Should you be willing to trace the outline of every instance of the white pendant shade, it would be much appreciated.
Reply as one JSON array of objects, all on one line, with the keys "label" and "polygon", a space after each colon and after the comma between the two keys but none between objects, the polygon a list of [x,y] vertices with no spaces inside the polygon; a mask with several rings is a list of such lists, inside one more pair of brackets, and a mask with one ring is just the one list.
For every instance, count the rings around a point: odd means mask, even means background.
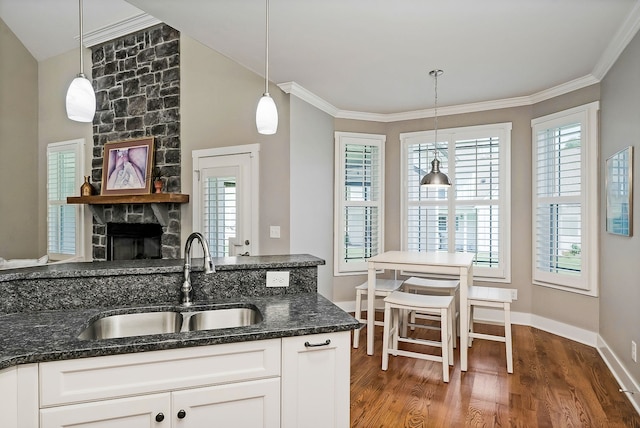
[{"label": "white pendant shade", "polygon": [[278,112],[274,101],[267,92],[259,100],[256,111],[256,123],[257,129],[260,134],[271,135],[276,133],[278,125]]},{"label": "white pendant shade", "polygon": [[66,111],[69,119],[80,122],[92,122],[96,111],[96,97],[91,83],[85,76],[78,76],[73,80],[68,89],[66,97]]}]

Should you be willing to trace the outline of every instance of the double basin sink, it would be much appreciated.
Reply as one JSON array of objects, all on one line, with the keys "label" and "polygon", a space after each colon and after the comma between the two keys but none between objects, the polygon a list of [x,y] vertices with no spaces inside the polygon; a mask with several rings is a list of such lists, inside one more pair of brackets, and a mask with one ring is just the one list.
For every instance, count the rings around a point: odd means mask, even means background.
[{"label": "double basin sink", "polygon": [[245,305],[241,307],[225,307],[201,310],[196,309],[158,310],[153,309],[140,312],[124,313],[109,315],[101,315],[90,323],[86,329],[77,337],[82,340],[91,340],[173,333],[219,329],[249,326],[262,321],[262,316],[259,310],[252,306]]}]

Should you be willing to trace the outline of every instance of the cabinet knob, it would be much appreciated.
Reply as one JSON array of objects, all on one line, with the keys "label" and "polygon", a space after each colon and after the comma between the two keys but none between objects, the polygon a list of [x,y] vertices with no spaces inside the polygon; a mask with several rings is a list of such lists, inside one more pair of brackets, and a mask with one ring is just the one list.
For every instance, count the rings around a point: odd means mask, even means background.
[{"label": "cabinet knob", "polygon": [[186,417],[186,412],[182,409],[178,411],[177,415],[178,419],[182,419]]},{"label": "cabinet knob", "polygon": [[162,422],[164,419],[164,415],[163,413],[159,413],[155,416],[155,420],[158,422]]}]

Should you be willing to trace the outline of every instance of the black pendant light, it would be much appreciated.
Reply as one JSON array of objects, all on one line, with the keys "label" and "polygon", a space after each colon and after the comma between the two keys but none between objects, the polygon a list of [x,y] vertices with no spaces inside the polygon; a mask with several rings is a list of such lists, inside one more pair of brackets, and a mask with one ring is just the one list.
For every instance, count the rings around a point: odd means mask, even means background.
[{"label": "black pendant light", "polygon": [[443,70],[437,69],[430,71],[429,74],[434,77],[435,83],[435,98],[434,117],[435,127],[434,150],[434,158],[431,163],[432,167],[431,171],[422,178],[420,182],[420,186],[441,187],[446,187],[451,186],[451,182],[446,174],[440,171],[440,161],[437,156],[437,150],[438,138],[437,133],[438,129],[437,114],[438,99],[437,84],[438,76],[443,75]]}]

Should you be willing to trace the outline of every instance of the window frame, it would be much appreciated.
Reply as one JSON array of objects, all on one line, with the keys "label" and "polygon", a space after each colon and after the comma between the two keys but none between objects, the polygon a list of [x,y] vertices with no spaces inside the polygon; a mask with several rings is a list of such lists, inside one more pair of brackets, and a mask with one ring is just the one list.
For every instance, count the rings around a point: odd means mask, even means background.
[{"label": "window frame", "polygon": [[[440,203],[432,201],[424,201],[424,206],[435,205],[446,205],[449,228],[448,235],[448,243],[454,243],[453,248],[449,245],[448,252],[455,252],[455,235],[456,207],[475,203],[473,199],[455,199],[455,192],[456,180],[455,171],[456,141],[463,141],[493,137],[499,137],[499,195],[497,203],[488,205],[496,205],[500,213],[499,228],[499,257],[498,268],[488,268],[474,264],[474,279],[482,281],[511,283],[511,238],[510,234],[511,220],[511,140],[512,122],[442,129],[438,129],[438,147],[447,147],[446,172],[452,182],[452,186],[447,192],[447,198]],[[435,138],[435,130],[400,133],[401,153],[400,159],[401,179],[400,183],[401,221],[400,229],[401,241],[401,249],[408,251],[408,211],[410,203],[408,197],[408,166],[409,146],[416,144],[434,144]],[[433,156],[428,154],[428,166]],[[405,274],[414,274],[409,271]]]},{"label": "window frame", "polygon": [[[86,144],[85,139],[75,139],[71,140],[51,143],[47,143],[46,156],[46,242],[46,247],[49,260],[54,261],[60,261],[74,259],[84,257],[85,251],[84,245],[85,241],[84,208],[84,204],[72,204],[76,216],[75,239],[75,254],[66,254],[54,252],[50,252],[49,229],[51,221],[49,214],[50,205],[59,206],[68,205],[66,199],[54,200],[49,199],[50,178],[49,169],[49,158],[51,153],[56,152],[74,151],[76,159],[74,180],[75,184],[74,188],[79,193],[83,180],[83,173],[85,169],[85,148]],[[66,196],[76,196],[75,192]]]},{"label": "window frame", "polygon": [[[532,280],[533,285],[542,286],[595,297],[598,297],[598,253],[599,249],[598,226],[598,193],[599,173],[598,120],[599,102],[597,101],[531,120],[532,134]],[[581,275],[572,277],[558,273],[545,272],[537,269],[537,208],[538,204],[537,185],[537,136],[538,132],[573,124],[579,122],[581,125],[581,147],[586,149],[581,151],[581,189],[579,198],[581,209]]]},{"label": "window frame", "polygon": [[345,164],[345,148],[347,144],[352,145],[374,146],[379,148],[379,183],[380,195],[378,201],[372,201],[366,206],[374,206],[378,208],[378,219],[377,223],[378,237],[378,254],[384,252],[385,185],[385,151],[386,135],[378,134],[343,132],[337,131],[335,135],[335,169],[334,192],[334,276],[357,275],[366,273],[368,268],[366,260],[349,264],[345,263],[345,236],[342,232],[345,228],[344,208],[348,205],[344,195],[346,177]]}]

